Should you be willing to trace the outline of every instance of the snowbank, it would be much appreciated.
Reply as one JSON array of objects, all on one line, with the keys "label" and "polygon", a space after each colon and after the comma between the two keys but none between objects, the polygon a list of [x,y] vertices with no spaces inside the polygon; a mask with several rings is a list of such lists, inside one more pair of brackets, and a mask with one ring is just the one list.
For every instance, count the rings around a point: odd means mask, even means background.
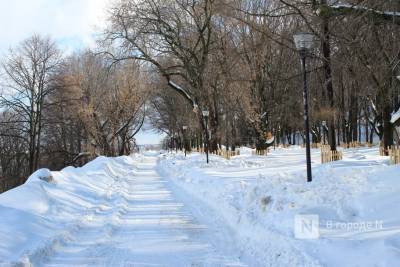
[{"label": "snowbank", "polygon": [[[387,166],[387,158],[378,156],[377,148],[369,148],[346,150],[343,161],[323,165],[319,164],[319,150],[313,150],[313,183],[306,183],[304,151],[299,148],[274,150],[268,157],[258,157],[247,154],[234,158],[229,161],[213,156],[209,165],[204,163],[204,156],[193,154],[186,159],[179,155],[167,155],[160,163],[160,171],[169,175],[176,183],[190,194],[194,195],[212,209],[235,231],[238,243],[242,250],[250,253],[266,266],[396,266],[400,261],[400,215],[398,211],[400,200],[400,166]],[[319,239],[296,239],[294,231],[294,222],[296,215],[319,215]]]},{"label": "snowbank", "polygon": [[102,202],[111,197],[113,193],[112,186],[122,173],[115,170],[115,166],[133,165],[134,161],[132,157],[121,157],[114,159],[100,157],[81,168],[68,167],[59,172],[51,172],[46,169],[42,169],[32,174],[24,185],[15,188],[0,195],[0,266],[31,266],[41,258],[45,257],[59,244],[69,239],[85,221],[89,220],[91,216],[101,208]]}]

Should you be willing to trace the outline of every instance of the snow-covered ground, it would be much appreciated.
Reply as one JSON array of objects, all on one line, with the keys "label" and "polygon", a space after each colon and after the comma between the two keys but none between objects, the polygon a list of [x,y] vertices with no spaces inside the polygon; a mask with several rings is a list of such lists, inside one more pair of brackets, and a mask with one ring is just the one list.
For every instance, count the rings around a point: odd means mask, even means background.
[{"label": "snow-covered ground", "polygon": [[[304,150],[297,147],[287,149],[279,149],[270,153],[268,157],[252,156],[248,149],[242,149],[242,154],[228,161],[215,156],[211,157],[210,164],[205,164],[204,156],[197,154],[185,158],[181,155],[165,155],[159,166],[161,172],[169,175],[177,185],[201,201],[222,218],[215,218],[224,222],[234,231],[236,243],[244,255],[252,255],[259,266],[400,266],[400,166],[388,166],[388,157],[379,157],[378,148],[345,149],[343,161],[321,165],[319,150],[313,150],[313,183],[306,183]],[[295,218],[299,215],[318,215],[319,239],[301,239],[305,236],[295,236]],[[298,217],[297,223],[308,217]]]},{"label": "snow-covered ground", "polygon": [[[388,166],[388,158],[379,156],[377,148],[346,150],[343,161],[320,165],[319,150],[313,150],[313,182],[306,184],[304,150],[297,147],[273,151],[266,157],[252,156],[249,149],[243,148],[241,155],[227,160],[212,155],[210,164],[206,165],[204,155],[194,153],[185,158],[183,154],[161,154],[156,152],[117,158],[100,157],[81,168],[68,167],[59,172],[41,170],[32,175],[25,184],[0,195],[0,266],[228,266],[398,266],[400,259],[400,173],[400,166]],[[313,237],[317,228],[303,223],[310,219],[317,220],[319,228],[317,239],[301,239]],[[295,217],[299,230],[295,232]]]},{"label": "snow-covered ground", "polygon": [[145,156],[136,155],[132,157],[122,157],[113,159],[99,158],[79,169],[70,167],[58,172],[39,171],[32,175],[26,184],[15,189],[0,195],[0,266],[146,266],[244,266],[236,255],[233,241],[223,228],[219,231],[216,227],[211,228],[201,223],[201,215],[197,218],[180,199],[180,194],[175,192],[168,179],[159,175],[156,171],[157,157],[153,155]]}]

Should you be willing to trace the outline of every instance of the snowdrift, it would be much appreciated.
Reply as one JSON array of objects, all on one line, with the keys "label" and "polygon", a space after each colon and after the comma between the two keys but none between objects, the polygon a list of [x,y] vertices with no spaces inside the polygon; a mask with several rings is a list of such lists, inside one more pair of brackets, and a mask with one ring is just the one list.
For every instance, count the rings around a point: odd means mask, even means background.
[{"label": "snowdrift", "polygon": [[113,159],[100,157],[81,168],[68,167],[59,172],[51,172],[46,169],[38,170],[30,176],[25,184],[4,193],[0,195],[0,266],[30,266],[50,253],[57,245],[66,241],[76,232],[85,220],[89,220],[93,213],[102,208],[102,203],[107,199],[112,198],[114,191],[112,187],[119,175],[124,175],[116,171],[117,167],[129,164],[131,169],[135,159],[131,157],[121,157]]}]

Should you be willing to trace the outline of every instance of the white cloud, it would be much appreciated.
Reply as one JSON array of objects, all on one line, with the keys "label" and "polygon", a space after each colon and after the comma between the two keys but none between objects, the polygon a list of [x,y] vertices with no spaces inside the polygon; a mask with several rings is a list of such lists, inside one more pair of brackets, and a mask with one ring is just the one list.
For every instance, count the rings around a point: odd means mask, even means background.
[{"label": "white cloud", "polygon": [[14,46],[34,33],[45,35],[49,35],[57,41],[62,48],[70,51],[77,48],[85,46],[92,46],[94,42],[93,34],[105,25],[106,13],[106,9],[109,4],[110,0],[0,0],[0,53],[3,54],[10,47]]}]

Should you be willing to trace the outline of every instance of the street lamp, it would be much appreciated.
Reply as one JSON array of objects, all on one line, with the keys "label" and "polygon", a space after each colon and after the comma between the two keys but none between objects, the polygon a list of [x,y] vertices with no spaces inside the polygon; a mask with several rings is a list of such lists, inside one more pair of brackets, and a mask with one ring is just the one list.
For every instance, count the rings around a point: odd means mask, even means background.
[{"label": "street lamp", "polygon": [[186,135],[186,131],[188,127],[188,126],[184,125],[182,128],[183,130],[183,134],[184,144],[185,158],[187,154],[187,146]]},{"label": "street lamp", "polygon": [[205,144],[206,148],[206,157],[207,165],[209,162],[209,140],[208,125],[209,111],[206,109],[205,108],[202,112],[203,117],[205,121],[205,128],[206,134],[205,136],[206,140]]},{"label": "street lamp", "polygon": [[306,58],[308,53],[312,48],[314,44],[314,35],[310,33],[299,33],[294,35],[294,41],[297,49],[300,55],[303,73],[303,80],[304,84],[303,91],[304,113],[304,118],[306,134],[306,151],[307,173],[307,182],[312,182],[311,162],[310,141],[310,131],[308,109],[308,90],[307,77],[306,62]]}]

